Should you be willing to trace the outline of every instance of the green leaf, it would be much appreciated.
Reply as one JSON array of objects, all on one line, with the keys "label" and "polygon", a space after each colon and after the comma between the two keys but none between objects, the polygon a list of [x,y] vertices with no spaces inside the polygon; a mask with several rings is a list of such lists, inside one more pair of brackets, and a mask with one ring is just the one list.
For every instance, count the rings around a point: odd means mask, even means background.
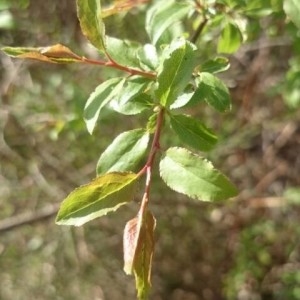
[{"label": "green leaf", "polygon": [[193,7],[189,3],[182,1],[168,0],[163,1],[158,1],[156,5],[153,6],[148,10],[146,18],[146,30],[151,40],[154,45],[156,44],[163,33],[174,23],[179,21],[185,17],[189,13]]},{"label": "green leaf", "polygon": [[107,52],[111,58],[119,64],[125,66],[135,67],[136,68],[140,68],[140,61],[138,57],[138,52],[142,47],[142,45],[136,42],[131,41],[127,40],[123,40],[108,36],[107,36],[106,40],[107,48]]},{"label": "green leaf", "polygon": [[147,44],[140,48],[138,49],[137,56],[140,61],[140,64],[143,69],[156,70],[157,66],[158,68],[159,61],[156,49],[153,45],[149,44]]},{"label": "green leaf", "polygon": [[121,99],[114,101],[111,102],[111,108],[120,113],[126,115],[134,115],[139,114],[151,108],[153,105],[151,97],[147,94],[143,93],[139,93],[139,94],[132,96],[127,102],[123,103]]},{"label": "green leaf", "polygon": [[284,191],[284,195],[285,201],[283,201],[287,204],[300,206],[300,188],[298,187],[289,187]]},{"label": "green leaf", "polygon": [[218,53],[225,53],[230,54],[236,52],[240,46],[242,42],[242,35],[240,30],[236,25],[231,22],[227,22],[222,31],[221,36],[218,43],[217,49]]},{"label": "green leaf", "polygon": [[222,72],[228,70],[230,66],[229,61],[227,58],[223,57],[217,57],[213,59],[211,59],[203,63],[200,68],[201,72],[216,73]]},{"label": "green leaf", "polygon": [[[274,0],[267,0],[263,1],[259,0],[252,0],[243,7],[242,8],[242,12],[244,15],[256,18],[259,18],[271,15],[273,13],[278,9],[277,5]],[[282,9],[283,8],[279,9],[282,10]]]},{"label": "green leaf", "polygon": [[125,132],[124,132],[115,138],[113,142],[108,147],[101,155],[97,165],[97,173],[98,175],[114,171],[132,171],[140,163],[141,159],[143,159],[146,152],[149,140],[149,134],[143,129],[137,129]]},{"label": "green leaf", "polygon": [[284,0],[283,5],[284,10],[286,14],[293,23],[299,28],[300,28],[300,17],[299,19],[300,13],[300,4],[299,0]]},{"label": "green leaf", "polygon": [[205,127],[202,123],[195,119],[189,116],[185,115],[171,115],[171,124],[172,128],[176,133],[182,142],[186,144],[191,147],[195,148],[196,150],[207,151],[211,150],[215,145],[217,141],[217,137],[212,131]]},{"label": "green leaf", "polygon": [[187,104],[190,103],[190,102],[192,98],[195,93],[194,91],[192,92],[187,92],[182,94],[170,105],[170,109],[175,109],[179,108],[186,107]]},{"label": "green leaf", "polygon": [[90,134],[92,134],[99,116],[100,112],[104,106],[108,104],[115,95],[118,94],[124,83],[126,79],[120,78],[113,78],[104,82],[98,86],[88,99],[84,109],[84,119],[86,123],[87,128]]},{"label": "green leaf", "polygon": [[191,79],[192,74],[195,64],[195,48],[190,42],[181,39],[174,42],[168,47],[165,50],[163,54],[164,59],[161,64],[161,68],[159,72],[157,80],[158,82],[158,87],[155,92],[155,96],[160,100],[161,105],[169,107],[184,90],[186,86]]},{"label": "green leaf", "polygon": [[284,83],[283,88],[280,89],[280,91],[286,104],[292,109],[296,109],[300,107],[300,69],[298,65],[299,63],[295,60],[294,59],[290,61],[292,62],[293,64],[286,74]]},{"label": "green leaf", "polygon": [[152,213],[148,209],[144,212],[140,211],[138,216],[128,222],[125,227],[123,240],[124,242],[124,272],[129,275],[134,273],[136,282],[136,286],[138,293],[138,299],[143,300],[147,299],[151,283],[151,274],[152,258],[154,250],[154,232],[156,221]]},{"label": "green leaf", "polygon": [[145,78],[137,76],[133,76],[126,80],[120,92],[110,103],[110,107],[116,111],[123,114],[128,115],[132,115],[140,113],[145,110],[150,108],[152,105],[151,97],[144,92],[148,86],[151,81]]},{"label": "green leaf", "polygon": [[154,134],[157,126],[157,120],[158,114],[156,111],[155,113],[151,115],[148,119],[146,127],[148,133],[149,132],[150,134]]},{"label": "green leaf", "polygon": [[138,175],[133,173],[121,173],[116,172],[110,173],[98,177],[91,182],[76,189],[68,195],[68,196],[62,203],[56,218],[56,223],[60,225],[72,225],[79,226],[94,219],[116,210],[121,206],[131,201],[134,195],[136,182]]},{"label": "green leaf", "polygon": [[15,26],[15,21],[13,15],[10,11],[2,9],[1,10],[1,5],[2,3],[0,1],[0,29],[3,30],[12,30]]},{"label": "green leaf", "polygon": [[236,195],[237,191],[230,181],[207,160],[183,148],[171,148],[167,150],[165,157],[160,161],[160,174],[162,178],[169,187],[175,191],[186,195],[190,197],[204,201],[210,201],[223,200]]},{"label": "green leaf", "polygon": [[81,29],[83,33],[88,39],[91,43],[93,45],[99,50],[103,51],[106,49],[105,36],[105,26],[102,20],[101,13],[101,4],[100,0],[77,0],[77,12],[78,18],[80,22]]},{"label": "green leaf", "polygon": [[203,99],[211,106],[215,109],[220,112],[225,112],[231,109],[231,100],[230,95],[228,89],[222,81],[215,76],[209,73],[203,72],[196,78],[196,82],[198,87],[194,95],[198,98],[193,100],[201,101]]},{"label": "green leaf", "polygon": [[66,46],[60,44],[56,44],[51,46],[34,48],[30,47],[5,47],[1,49],[4,53],[10,56],[16,58],[29,59],[33,59],[45,62],[54,63],[66,63],[81,62],[82,58],[73,52]]}]

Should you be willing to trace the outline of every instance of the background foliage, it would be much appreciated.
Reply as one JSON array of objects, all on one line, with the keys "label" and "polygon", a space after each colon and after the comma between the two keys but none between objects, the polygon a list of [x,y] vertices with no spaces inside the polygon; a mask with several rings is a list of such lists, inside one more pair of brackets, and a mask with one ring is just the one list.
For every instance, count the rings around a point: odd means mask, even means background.
[{"label": "background foliage", "polygon": [[[251,22],[245,23],[239,15],[244,15],[243,8],[231,11],[240,24],[251,24],[243,31],[248,41],[236,52],[242,37],[238,36],[231,24],[222,34],[233,34],[230,59],[231,68],[221,76],[230,88],[233,99],[233,111],[221,116],[206,108],[193,109],[193,114],[207,120],[221,136],[217,149],[209,154],[217,166],[230,176],[242,193],[232,201],[216,205],[193,202],[157,184],[151,210],[157,218],[156,251],[154,258],[152,299],[300,299],[299,250],[299,202],[300,168],[299,151],[300,147],[299,82],[299,32],[296,26],[289,22],[281,9],[282,1],[266,1],[266,6],[258,10],[252,9],[247,16]],[[89,223],[83,228],[67,228],[56,226],[53,217],[60,202],[70,191],[94,177],[96,164],[100,154],[119,132],[136,127],[142,121],[137,118],[118,118],[118,124],[108,111],[102,121],[102,129],[91,137],[87,132],[81,115],[88,94],[105,78],[115,75],[115,71],[85,66],[58,66],[13,60],[0,53],[1,102],[0,177],[0,223],[2,230],[0,238],[0,299],[133,299],[135,295],[134,284],[122,271],[122,233],[124,225],[136,210],[137,204],[121,209],[117,215],[111,215]],[[73,1],[25,1],[0,1],[0,46],[9,45],[39,46],[62,42],[80,53],[87,53],[91,56],[97,55],[81,35]],[[142,8],[107,19],[107,31],[114,36],[146,40],[141,17],[146,11]],[[203,46],[202,60],[218,49],[228,47],[215,39],[219,33],[213,30],[213,24],[204,31],[200,42]],[[5,226],[13,221],[14,216],[24,220],[24,225],[5,231]],[[217,8],[222,9],[222,3],[232,4],[244,1],[218,1]],[[26,223],[26,219],[36,218],[41,214],[40,222]]]}]

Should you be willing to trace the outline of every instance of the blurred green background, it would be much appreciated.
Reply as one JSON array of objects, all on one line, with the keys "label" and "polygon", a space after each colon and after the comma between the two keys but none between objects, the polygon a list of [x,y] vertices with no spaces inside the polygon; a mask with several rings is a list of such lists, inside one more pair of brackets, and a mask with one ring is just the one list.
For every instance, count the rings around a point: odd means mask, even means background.
[{"label": "blurred green background", "polygon": [[[150,299],[160,300],[235,299],[300,299],[300,102],[300,32],[279,10],[271,14],[262,14],[261,18],[249,18],[248,39],[238,52],[229,56],[232,68],[220,76],[229,87],[233,98],[233,111],[221,116],[206,108],[200,107],[192,113],[205,120],[220,136],[219,146],[209,156],[216,166],[231,178],[240,191],[239,197],[220,204],[200,203],[172,192],[159,179],[155,184],[151,201],[151,208],[157,220],[156,247],[153,264],[153,287]],[[115,213],[91,222],[81,228],[59,227],[53,221],[60,201],[74,188],[91,180],[95,175],[95,166],[101,153],[114,137],[124,130],[140,126],[144,122],[138,117],[122,117],[107,110],[94,136],[89,135],[81,118],[85,101],[98,84],[115,73],[95,66],[71,65],[51,65],[43,63],[13,60],[0,52],[0,296],[0,300],[58,299],[66,300],[93,299],[135,299],[134,280],[122,271],[122,234],[125,223],[137,213],[139,194],[133,203]],[[74,0],[57,1],[0,0],[0,46],[46,46],[60,42],[82,55],[98,57],[81,33],[76,15]],[[106,20],[108,34],[121,38],[133,38],[143,42],[147,40],[143,27],[143,18],[146,6]],[[215,51],[214,32],[208,28],[199,43],[204,45],[202,59],[207,59]]]}]

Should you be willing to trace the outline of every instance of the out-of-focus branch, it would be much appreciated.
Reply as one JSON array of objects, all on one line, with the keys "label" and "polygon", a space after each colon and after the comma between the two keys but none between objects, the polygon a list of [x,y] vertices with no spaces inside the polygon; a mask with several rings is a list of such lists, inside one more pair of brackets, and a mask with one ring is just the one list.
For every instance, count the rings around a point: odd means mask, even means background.
[{"label": "out-of-focus branch", "polygon": [[48,205],[45,207],[38,210],[34,212],[29,212],[13,216],[0,221],[0,232],[3,232],[11,230],[21,226],[35,223],[49,218],[55,215],[58,211],[60,204],[58,203],[56,204]]},{"label": "out-of-focus branch", "polygon": [[201,34],[208,21],[208,20],[205,16],[202,22],[201,22],[196,30],[190,40],[192,43],[196,43],[197,40]]}]

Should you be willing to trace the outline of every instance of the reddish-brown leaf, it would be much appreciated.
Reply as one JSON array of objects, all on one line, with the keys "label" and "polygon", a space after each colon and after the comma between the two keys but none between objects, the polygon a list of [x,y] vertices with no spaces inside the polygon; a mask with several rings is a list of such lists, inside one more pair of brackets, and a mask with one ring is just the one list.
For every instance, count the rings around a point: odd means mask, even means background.
[{"label": "reddish-brown leaf", "polygon": [[45,47],[31,48],[33,47],[6,47],[2,49],[7,55],[17,58],[33,59],[46,62],[55,63],[67,63],[78,62],[82,61],[82,58],[73,52],[66,46],[60,44],[56,44],[56,45]]},{"label": "reddish-brown leaf", "polygon": [[104,8],[101,13],[102,18],[105,18],[112,15],[130,10],[131,9],[136,6],[149,2],[149,0],[115,0],[113,4],[108,7]]},{"label": "reddish-brown leaf", "polygon": [[138,294],[139,299],[146,299],[151,285],[151,274],[152,258],[154,250],[154,232],[156,221],[152,213],[147,209],[144,211],[140,211],[137,217],[134,218],[126,224],[124,234],[124,271],[128,274],[134,273],[135,277]]}]

